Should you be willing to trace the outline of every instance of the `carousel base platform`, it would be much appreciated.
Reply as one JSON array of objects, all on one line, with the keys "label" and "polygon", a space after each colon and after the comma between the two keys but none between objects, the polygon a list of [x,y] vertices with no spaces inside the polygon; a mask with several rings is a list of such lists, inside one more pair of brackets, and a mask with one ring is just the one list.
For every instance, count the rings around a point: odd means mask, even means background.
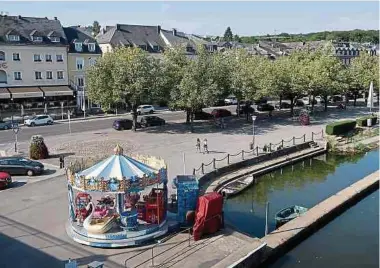
[{"label": "carousel base platform", "polygon": [[118,227],[116,227],[104,234],[88,234],[86,230],[83,227],[79,226],[74,222],[68,221],[66,224],[66,231],[69,237],[71,237],[75,241],[81,244],[90,246],[94,247],[105,248],[114,248],[136,246],[147,244],[155,239],[164,235],[173,228],[176,223],[169,221],[165,221],[158,225],[157,224],[147,225],[139,225],[139,229],[132,231],[124,230]]}]

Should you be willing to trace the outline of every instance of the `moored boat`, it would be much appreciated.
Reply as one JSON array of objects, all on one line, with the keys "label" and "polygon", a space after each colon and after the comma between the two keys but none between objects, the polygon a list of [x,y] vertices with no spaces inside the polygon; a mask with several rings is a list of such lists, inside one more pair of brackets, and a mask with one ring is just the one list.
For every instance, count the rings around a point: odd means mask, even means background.
[{"label": "moored boat", "polygon": [[275,214],[275,216],[276,226],[280,226],[294,219],[307,212],[308,210],[307,208],[300,206],[295,205],[281,210]]},{"label": "moored boat", "polygon": [[249,177],[240,178],[229,183],[224,186],[223,187],[219,192],[224,196],[228,198],[229,197],[236,195],[241,192],[247,188],[253,183],[254,179],[252,176],[247,176]]}]

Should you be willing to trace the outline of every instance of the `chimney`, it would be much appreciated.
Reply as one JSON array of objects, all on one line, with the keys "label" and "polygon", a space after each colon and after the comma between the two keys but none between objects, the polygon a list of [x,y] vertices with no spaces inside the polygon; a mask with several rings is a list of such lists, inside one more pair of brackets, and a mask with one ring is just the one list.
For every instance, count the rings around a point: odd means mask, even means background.
[{"label": "chimney", "polygon": [[120,30],[120,24],[116,24],[116,29],[119,30]]},{"label": "chimney", "polygon": [[176,36],[177,35],[177,31],[174,27],[172,30],[173,36]]},{"label": "chimney", "polygon": [[161,30],[161,26],[159,24],[157,27],[157,33],[160,34]]},{"label": "chimney", "polygon": [[54,17],[54,20],[57,20],[57,17]]},{"label": "chimney", "polygon": [[18,18],[21,19],[23,17],[20,15],[18,15]]}]

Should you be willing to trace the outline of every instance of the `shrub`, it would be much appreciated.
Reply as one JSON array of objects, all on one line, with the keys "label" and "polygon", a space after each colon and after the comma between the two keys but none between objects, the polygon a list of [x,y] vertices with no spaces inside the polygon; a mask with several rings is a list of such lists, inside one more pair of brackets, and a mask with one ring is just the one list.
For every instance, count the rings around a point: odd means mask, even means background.
[{"label": "shrub", "polygon": [[350,131],[355,129],[356,123],[356,121],[352,120],[344,120],[346,121],[341,121],[330,124],[326,126],[326,134],[331,135],[339,135],[344,134]]},{"label": "shrub", "polygon": [[357,125],[362,127],[367,126],[367,119],[372,119],[372,125],[375,125],[377,122],[377,117],[375,116],[369,116],[365,117],[359,118],[355,121],[357,121]]},{"label": "shrub", "polygon": [[42,136],[38,135],[33,135],[35,136],[32,136],[30,145],[29,150],[29,156],[30,158],[35,160],[44,159],[48,158],[49,156],[48,148],[47,147]]}]

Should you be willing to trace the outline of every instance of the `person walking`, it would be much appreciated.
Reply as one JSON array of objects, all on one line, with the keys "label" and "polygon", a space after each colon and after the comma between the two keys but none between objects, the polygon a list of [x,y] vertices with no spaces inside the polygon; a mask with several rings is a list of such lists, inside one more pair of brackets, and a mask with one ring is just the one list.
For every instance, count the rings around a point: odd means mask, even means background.
[{"label": "person walking", "polygon": [[196,148],[197,152],[201,152],[201,142],[199,138],[197,138],[196,144]]},{"label": "person walking", "polygon": [[205,138],[203,142],[203,145],[204,153],[208,153],[207,154],[209,153],[208,148],[207,139]]}]

